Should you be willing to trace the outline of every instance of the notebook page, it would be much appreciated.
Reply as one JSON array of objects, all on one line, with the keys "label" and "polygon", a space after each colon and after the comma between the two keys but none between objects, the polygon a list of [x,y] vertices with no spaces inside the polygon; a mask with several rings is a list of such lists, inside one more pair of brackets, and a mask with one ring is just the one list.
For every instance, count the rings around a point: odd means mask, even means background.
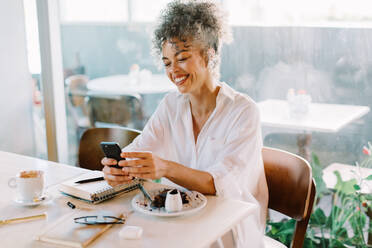
[{"label": "notebook page", "polygon": [[103,172],[99,171],[90,171],[80,176],[64,182],[59,185],[59,190],[64,193],[68,195],[88,201],[92,203],[97,203],[113,197],[118,194],[121,194],[132,190],[137,188],[138,183],[141,183],[139,179],[136,179],[131,182],[113,187],[112,187],[104,180],[79,184],[75,182],[77,181],[99,177],[103,177]]},{"label": "notebook page", "polygon": [[90,198],[92,197],[91,196],[98,192],[103,192],[112,189],[112,187],[105,180],[86,183],[81,184],[75,183],[76,181],[93,178],[99,177],[103,177],[103,172],[99,171],[90,171],[86,173],[77,177],[64,182],[60,185],[59,189],[63,192],[71,195],[77,197],[87,200],[94,200]]}]

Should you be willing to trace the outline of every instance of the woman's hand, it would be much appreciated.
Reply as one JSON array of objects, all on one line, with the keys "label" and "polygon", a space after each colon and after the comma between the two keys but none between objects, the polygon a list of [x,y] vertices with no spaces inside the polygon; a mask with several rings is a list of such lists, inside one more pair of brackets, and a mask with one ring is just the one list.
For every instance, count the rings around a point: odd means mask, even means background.
[{"label": "woman's hand", "polygon": [[121,152],[121,157],[125,158],[129,158],[132,160],[123,160],[119,161],[118,165],[124,168],[122,170],[125,175],[131,177],[136,177],[146,179],[158,179],[162,177],[166,176],[167,170],[167,160],[162,159],[155,155],[150,152]]},{"label": "woman's hand", "polygon": [[101,162],[104,167],[102,171],[103,171],[105,180],[107,181],[109,185],[114,186],[130,182],[133,178],[134,177],[129,176],[128,173],[120,169],[114,167],[110,167],[110,166],[117,165],[117,161],[114,159],[108,158],[104,157]]}]

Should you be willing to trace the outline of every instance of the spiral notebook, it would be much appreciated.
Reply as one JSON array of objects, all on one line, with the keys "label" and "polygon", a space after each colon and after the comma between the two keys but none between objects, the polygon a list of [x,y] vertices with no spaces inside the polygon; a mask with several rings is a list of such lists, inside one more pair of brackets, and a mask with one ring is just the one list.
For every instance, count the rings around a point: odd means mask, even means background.
[{"label": "spiral notebook", "polygon": [[137,189],[142,182],[140,179],[136,179],[129,183],[120,185],[113,187],[108,184],[105,180],[86,183],[80,184],[76,183],[77,181],[91,178],[102,177],[103,173],[100,171],[90,171],[80,176],[66,181],[60,184],[59,187],[60,192],[66,195],[91,203],[95,204],[111,198],[124,193]]}]

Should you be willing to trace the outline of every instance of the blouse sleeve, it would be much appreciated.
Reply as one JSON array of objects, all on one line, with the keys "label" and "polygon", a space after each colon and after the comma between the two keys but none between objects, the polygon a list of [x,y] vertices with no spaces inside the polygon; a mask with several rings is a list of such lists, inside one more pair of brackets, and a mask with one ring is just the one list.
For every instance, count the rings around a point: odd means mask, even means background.
[{"label": "blouse sleeve", "polygon": [[[257,235],[261,235],[264,231],[265,225],[268,196],[267,186],[262,159],[262,141],[259,114],[257,106],[253,105],[252,109],[246,109],[241,115],[233,126],[231,133],[228,135],[226,143],[223,150],[217,156],[216,163],[207,170],[213,177],[217,196],[250,202],[258,206],[257,211],[247,223],[248,226],[257,226]],[[247,236],[250,232],[240,235],[241,236]],[[248,229],[241,229],[242,232]]]},{"label": "blouse sleeve", "polygon": [[228,136],[223,149],[217,156],[216,162],[208,171],[213,177],[217,195],[227,197],[231,197],[239,199],[245,199],[253,197],[259,193],[260,180],[264,176],[264,172],[262,158],[262,143],[259,113],[256,105],[250,105],[252,106],[243,110],[233,127],[231,132]]}]

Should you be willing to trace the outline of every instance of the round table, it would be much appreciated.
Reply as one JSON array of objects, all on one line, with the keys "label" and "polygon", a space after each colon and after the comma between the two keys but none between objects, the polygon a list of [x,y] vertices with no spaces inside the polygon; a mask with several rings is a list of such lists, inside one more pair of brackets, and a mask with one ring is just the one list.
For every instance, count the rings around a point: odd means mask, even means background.
[{"label": "round table", "polygon": [[91,91],[90,94],[94,92],[120,95],[121,94],[140,94],[140,95],[164,93],[176,90],[176,86],[168,79],[166,75],[160,74],[155,74],[145,79],[137,78],[137,80],[132,77],[128,75],[117,75],[99,78],[94,79],[89,81],[87,85],[88,90]]},{"label": "round table", "polygon": [[91,80],[87,83],[87,88],[88,90],[87,95],[114,96],[133,94],[139,95],[142,97],[142,101],[145,118],[148,119],[153,114],[157,107],[159,103],[166,93],[172,91],[176,91],[177,87],[172,83],[166,75],[162,74],[154,74],[146,77],[140,77],[134,78],[128,75],[115,75],[106,77],[98,78]]}]

